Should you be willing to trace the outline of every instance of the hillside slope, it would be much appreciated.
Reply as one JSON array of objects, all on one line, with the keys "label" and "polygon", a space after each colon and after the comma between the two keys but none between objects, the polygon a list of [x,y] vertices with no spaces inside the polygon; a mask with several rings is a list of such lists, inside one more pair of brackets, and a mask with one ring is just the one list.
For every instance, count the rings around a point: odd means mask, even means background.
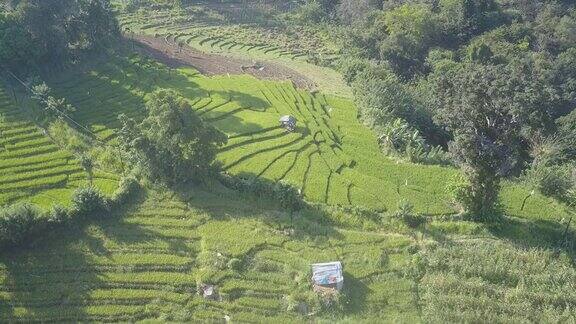
[{"label": "hillside slope", "polygon": [[[114,131],[119,125],[117,117],[121,112],[139,120],[144,114],[143,101],[146,94],[158,88],[168,88],[178,91],[187,98],[200,116],[227,134],[230,140],[217,156],[225,171],[240,175],[261,177],[275,181],[284,180],[301,189],[306,199],[336,205],[354,205],[391,211],[396,209],[400,201],[409,200],[419,212],[436,215],[455,213],[446,191],[447,183],[459,172],[452,168],[396,162],[383,156],[372,132],[358,121],[356,108],[351,101],[319,93],[312,94],[295,88],[291,84],[259,80],[249,76],[202,76],[191,68],[172,69],[153,60],[137,55],[128,57],[117,56],[86,69],[70,71],[52,80],[51,85],[60,96],[68,99],[77,109],[75,118],[92,129],[103,140],[114,141]],[[506,184],[502,194],[504,206],[510,215],[533,218],[558,219],[566,215],[565,207],[551,199],[536,194],[526,201],[525,209],[521,209],[522,201],[531,191],[515,184]],[[293,115],[299,120],[297,130],[292,134],[279,127],[278,119],[285,114]]]},{"label": "hillside slope", "polygon": [[[547,240],[552,244],[562,228],[548,231],[534,223],[506,225],[507,231],[495,231],[482,225],[459,221],[430,223],[426,230],[413,232],[388,217],[371,232],[354,227],[342,228],[329,221],[331,214],[299,213],[291,221],[290,215],[259,199],[252,199],[221,188],[213,188],[209,191],[188,188],[180,194],[162,194],[150,192],[108,219],[53,233],[36,243],[34,248],[0,255],[0,321],[128,321],[150,319],[181,321],[223,321],[226,316],[236,322],[285,321],[306,322],[312,319],[348,319],[353,321],[416,322],[474,321],[479,318],[496,321],[574,322],[576,272],[570,259],[575,256],[562,252],[559,256],[543,249]],[[336,309],[322,309],[309,284],[310,263],[341,259],[345,270],[345,297]],[[196,291],[201,283],[216,284],[221,301],[204,300]],[[529,242],[531,237],[536,246],[528,250],[511,242]],[[347,213],[346,220],[362,217]]]},{"label": "hillside slope", "polygon": [[[183,63],[165,65],[154,59],[174,56],[169,51],[146,57],[142,53],[155,54],[128,41],[87,62],[45,77],[54,95],[74,104],[73,120],[88,127],[93,135],[116,150],[120,113],[139,121],[146,117],[146,95],[161,88],[172,89],[186,98],[197,115],[226,134],[229,142],[218,151],[217,161],[230,177],[257,178],[270,182],[286,181],[300,190],[304,199],[297,210],[287,211],[275,187],[273,199],[261,185],[234,190],[213,179],[167,187],[150,183],[151,178],[127,184],[125,194],[109,205],[88,195],[86,205],[95,204],[100,212],[85,211],[38,215],[54,223],[27,234],[17,247],[0,249],[0,322],[114,322],[317,323],[469,323],[576,323],[576,224],[573,209],[520,184],[504,181],[500,196],[504,217],[489,223],[467,221],[458,211],[445,187],[461,172],[457,168],[399,162],[382,155],[376,135],[358,120],[358,110],[349,98],[349,90],[337,73],[309,63],[316,59],[332,60],[338,51],[316,34],[300,28],[292,36],[276,29],[231,20],[245,7],[232,4],[227,7],[233,12],[205,10],[195,6],[182,10],[139,11],[119,17],[125,33],[145,33],[174,50],[174,44],[189,45],[204,51],[235,56],[221,61],[268,60],[287,65],[316,81],[321,91],[305,91],[303,84],[258,79],[248,75],[204,75]],[[0,89],[0,205],[31,201],[45,209],[56,203],[67,205],[74,188],[88,186],[88,177],[73,154],[62,149],[28,117],[26,104],[16,104]],[[311,264],[338,260],[343,263],[344,289],[332,299],[312,291]],[[106,194],[116,187],[118,176],[96,172],[94,182]],[[2,221],[0,231],[26,232],[26,215]],[[279,117],[290,114],[299,120],[295,132],[288,132],[279,126]],[[215,285],[216,299],[203,298],[203,285]],[[221,3],[202,2],[204,7],[221,9]],[[219,71],[244,70],[244,66]]]},{"label": "hillside slope", "polygon": [[[26,113],[10,99],[1,88],[0,91],[0,205],[10,204],[19,201],[30,201],[44,207],[49,207],[55,203],[65,205],[69,204],[71,195],[74,189],[88,184],[88,175],[74,155],[59,148],[45,132],[30,121]],[[114,190],[117,180],[116,176],[102,172],[96,171],[93,178],[94,184],[105,192],[110,193]]]}]

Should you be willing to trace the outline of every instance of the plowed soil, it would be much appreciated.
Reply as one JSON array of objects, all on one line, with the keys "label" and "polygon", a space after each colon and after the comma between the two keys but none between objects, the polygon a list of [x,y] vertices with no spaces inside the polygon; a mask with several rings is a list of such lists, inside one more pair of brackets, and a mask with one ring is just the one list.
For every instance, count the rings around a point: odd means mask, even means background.
[{"label": "plowed soil", "polygon": [[316,89],[315,83],[303,75],[287,67],[278,64],[265,61],[254,61],[246,59],[235,58],[222,55],[205,53],[188,46],[179,47],[175,42],[161,38],[157,38],[150,36],[138,35],[133,38],[139,51],[154,58],[159,61],[172,67],[192,66],[204,75],[229,75],[249,74],[261,79],[282,80],[289,80],[293,82],[296,87],[303,89],[312,90]]}]

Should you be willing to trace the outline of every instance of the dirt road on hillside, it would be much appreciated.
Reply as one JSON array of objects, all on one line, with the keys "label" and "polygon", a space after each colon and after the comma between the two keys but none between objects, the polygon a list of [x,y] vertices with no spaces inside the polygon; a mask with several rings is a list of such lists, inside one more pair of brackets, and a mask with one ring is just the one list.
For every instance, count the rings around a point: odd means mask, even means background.
[{"label": "dirt road on hillside", "polygon": [[201,73],[207,75],[225,75],[250,74],[260,79],[281,80],[289,80],[293,82],[295,86],[302,89],[311,90],[317,89],[315,83],[305,76],[287,67],[277,64],[265,61],[254,61],[246,59],[234,58],[222,55],[205,53],[185,45],[181,48],[173,42],[160,37],[156,38],[151,36],[138,35],[133,37],[136,44],[136,49],[143,53],[152,57],[159,61],[172,67],[191,66],[198,70]]}]

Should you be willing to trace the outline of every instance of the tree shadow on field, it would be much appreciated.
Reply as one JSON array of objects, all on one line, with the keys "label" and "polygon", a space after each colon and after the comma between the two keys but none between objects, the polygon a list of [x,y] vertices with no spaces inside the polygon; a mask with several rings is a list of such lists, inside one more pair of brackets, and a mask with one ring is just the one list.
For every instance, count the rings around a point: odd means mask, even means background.
[{"label": "tree shadow on field", "polygon": [[[324,210],[306,202],[300,210],[292,212],[281,207],[278,201],[274,200],[267,192],[250,192],[229,188],[218,180],[214,180],[203,186],[186,185],[174,190],[178,197],[190,205],[208,214],[211,219],[220,220],[230,220],[236,218],[250,218],[259,220],[267,226],[283,233],[289,233],[289,238],[295,240],[315,240],[342,239],[343,235],[339,232]],[[265,188],[273,188],[277,182],[263,178],[259,178],[253,173],[243,173],[232,177],[243,179],[257,179]],[[221,201],[226,200],[226,205]]]},{"label": "tree shadow on field", "polygon": [[270,103],[260,97],[252,95],[252,94],[235,90],[224,90],[220,91],[214,91],[210,93],[215,94],[223,97],[228,98],[232,101],[238,103],[242,107],[254,111],[261,112],[265,112],[272,107]]},{"label": "tree shadow on field", "polygon": [[490,229],[491,233],[499,238],[508,240],[518,246],[529,248],[536,248],[553,250],[557,252],[564,252],[570,257],[574,265],[576,265],[576,233],[573,227],[566,229],[566,225],[555,221],[545,220],[532,220],[516,217],[506,217],[500,224],[491,226]]},{"label": "tree shadow on field", "polygon": [[357,313],[361,312],[364,308],[366,304],[366,297],[370,291],[369,287],[362,281],[344,272],[344,278],[345,286],[344,291],[346,295],[346,303],[343,309],[348,313]]},{"label": "tree shadow on field", "polygon": [[[90,252],[99,253],[91,250],[99,243],[93,244],[96,239],[85,232],[83,226],[76,226],[63,229],[59,229],[47,234],[45,238],[38,240],[33,246],[10,250],[0,255],[0,262],[5,268],[5,279],[1,285],[1,289],[9,292],[10,298],[0,300],[0,321],[60,321],[69,322],[91,319],[83,307],[83,302],[89,299],[92,290],[103,285],[102,279],[98,276],[98,272],[90,262],[81,246],[84,241]],[[15,312],[15,307],[22,307],[27,315],[23,317]]]},{"label": "tree shadow on field", "polygon": [[[145,198],[145,194],[139,194],[128,203],[105,218],[91,219],[48,232],[39,239],[24,247],[6,251],[0,254],[0,266],[4,267],[3,282],[0,275],[0,291],[8,292],[9,298],[0,298],[0,322],[27,321],[44,321],[67,322],[90,321],[131,321],[145,318],[153,315],[143,312],[135,315],[99,316],[88,314],[84,306],[92,305],[92,292],[111,284],[104,279],[107,273],[145,271],[145,266],[116,264],[111,257],[116,253],[124,253],[124,246],[130,248],[129,244],[150,241],[166,241],[169,250],[180,252],[187,248],[185,243],[175,239],[169,239],[137,224],[131,224],[124,221],[123,215],[136,211]],[[115,306],[116,300],[103,300],[101,301]],[[15,311],[16,307],[23,308],[27,314],[22,317],[22,310]],[[168,285],[170,290],[181,288]],[[120,245],[120,251],[117,250],[116,245]]]}]

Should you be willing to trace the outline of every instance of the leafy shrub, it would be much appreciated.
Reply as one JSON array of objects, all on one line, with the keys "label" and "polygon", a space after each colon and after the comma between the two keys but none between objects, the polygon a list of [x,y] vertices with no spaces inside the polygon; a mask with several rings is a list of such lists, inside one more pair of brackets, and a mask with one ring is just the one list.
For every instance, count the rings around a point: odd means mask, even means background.
[{"label": "leafy shrub", "polygon": [[356,58],[342,58],[338,63],[338,67],[343,76],[345,81],[349,84],[353,83],[358,75],[369,67],[369,63],[365,60],[360,59]]},{"label": "leafy shrub", "polygon": [[205,122],[195,113],[187,100],[179,94],[171,90],[158,90],[147,96],[146,105],[148,115],[140,124],[123,114],[118,117],[123,126],[119,132],[119,139],[123,149],[127,152],[128,162],[135,168],[140,169],[149,180],[163,182],[168,185],[180,184],[189,181],[204,181],[213,169],[218,147],[227,142],[227,136],[211,125]]},{"label": "leafy shrub", "polygon": [[48,222],[52,225],[64,224],[68,222],[72,219],[72,213],[67,209],[63,206],[58,204],[54,204],[56,205],[53,205],[48,215]]},{"label": "leafy shrub", "polygon": [[305,204],[298,190],[288,183],[282,181],[278,182],[274,182],[252,176],[245,177],[239,176],[235,177],[227,175],[222,175],[220,178],[220,182],[229,188],[243,193],[261,197],[266,197],[279,203],[281,207],[289,211],[296,211],[301,209]]},{"label": "leafy shrub", "polygon": [[348,302],[347,297],[344,290],[340,291],[334,290],[330,290],[328,291],[324,291],[316,295],[319,300],[320,309],[325,312],[344,312],[345,306]]},{"label": "leafy shrub", "polygon": [[326,18],[326,12],[324,11],[320,2],[312,0],[307,2],[299,7],[295,13],[291,15],[291,18],[301,23],[307,24],[308,23],[316,23],[320,22]]},{"label": "leafy shrub", "polygon": [[556,165],[548,166],[542,164],[531,167],[533,168],[527,170],[524,176],[526,181],[539,191],[544,195],[556,198],[565,201],[570,201],[571,191],[576,189],[576,181],[573,174],[573,166],[569,165]]},{"label": "leafy shrub", "polygon": [[72,128],[65,122],[61,120],[58,120],[51,123],[48,128],[49,133],[59,146],[64,148],[77,154],[81,154],[87,152],[89,147],[89,139]]},{"label": "leafy shrub", "polygon": [[130,175],[122,178],[117,189],[114,193],[112,199],[112,203],[116,205],[122,205],[133,195],[140,189],[140,185],[137,179]]},{"label": "leafy shrub", "polygon": [[233,258],[229,260],[227,264],[228,268],[235,271],[239,271],[240,270],[242,266],[242,262],[240,259],[236,258]]},{"label": "leafy shrub", "polygon": [[89,153],[91,158],[97,165],[101,169],[107,170],[116,173],[122,173],[124,168],[124,164],[122,158],[121,153],[119,148],[108,145],[104,146],[98,146],[91,149]]},{"label": "leafy shrub", "polygon": [[503,213],[502,206],[499,200],[497,200],[492,207],[480,211],[472,212],[473,210],[477,209],[478,202],[474,195],[474,187],[468,179],[461,175],[459,175],[449,181],[446,187],[447,192],[451,196],[452,202],[457,210],[467,219],[474,221],[487,222],[499,222]]},{"label": "leafy shrub", "polygon": [[287,210],[293,211],[298,210],[302,207],[302,200],[300,196],[299,191],[288,183],[282,181],[275,183],[273,190],[273,195],[276,200],[280,203],[281,207]]},{"label": "leafy shrub", "polygon": [[379,142],[384,152],[389,155],[395,155],[407,158],[410,162],[417,163],[421,163],[442,164],[447,165],[452,163],[448,153],[443,150],[440,146],[429,146],[424,138],[418,130],[411,126],[402,119],[398,118],[393,121],[387,123],[382,127],[375,128],[379,134]]},{"label": "leafy shrub", "polygon": [[465,212],[469,206],[473,203],[473,197],[471,193],[472,188],[470,182],[463,176],[459,175],[450,180],[447,185],[447,193],[451,196],[452,202],[458,208],[461,213]]},{"label": "leafy shrub", "polygon": [[105,196],[97,189],[93,187],[87,187],[85,188],[80,188],[75,191],[72,197],[72,203],[74,211],[80,214],[85,215],[97,213],[103,213],[109,211],[109,202]]},{"label": "leafy shrub", "polygon": [[0,247],[14,246],[22,243],[33,234],[38,233],[45,227],[45,223],[41,221],[42,215],[38,208],[30,204],[24,203],[5,208],[0,210]]},{"label": "leafy shrub", "polygon": [[425,223],[427,219],[423,216],[414,212],[414,205],[408,201],[401,201],[399,205],[399,209],[393,214],[393,217],[400,220],[408,226],[412,228],[416,228]]}]

